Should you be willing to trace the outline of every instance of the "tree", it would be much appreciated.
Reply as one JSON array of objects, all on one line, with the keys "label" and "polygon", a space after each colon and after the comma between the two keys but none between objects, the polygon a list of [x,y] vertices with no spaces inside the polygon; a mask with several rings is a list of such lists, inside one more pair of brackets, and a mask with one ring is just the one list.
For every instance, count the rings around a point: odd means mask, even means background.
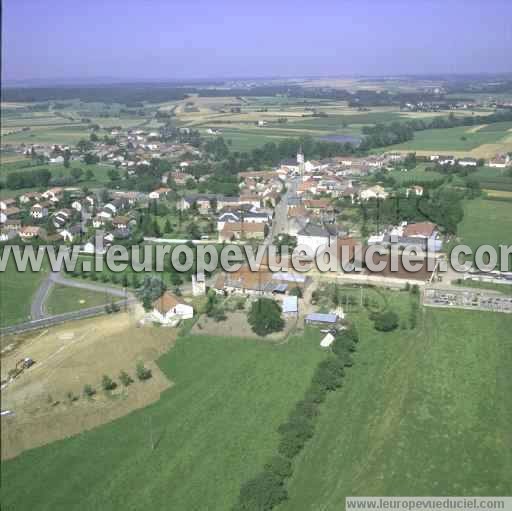
[{"label": "tree", "polygon": [[84,385],[83,392],[84,396],[88,397],[92,397],[96,392],[94,388],[89,384],[85,384],[87,385]]},{"label": "tree", "polygon": [[63,155],[64,161],[63,163],[65,168],[69,168],[70,164],[71,153],[69,149],[66,149]]},{"label": "tree", "polygon": [[123,385],[124,386],[126,387],[133,383],[133,379],[124,371],[122,370],[119,375],[119,379]]},{"label": "tree", "polygon": [[265,470],[253,478],[242,485],[238,501],[234,507],[234,511],[270,511],[280,503],[287,499],[287,492],[283,485],[283,479],[269,471]]},{"label": "tree", "polygon": [[260,298],[254,302],[248,315],[248,321],[251,326],[253,331],[258,335],[263,336],[267,335],[271,333],[281,331],[284,327],[285,323],[281,315],[281,306],[275,301],[268,298]]},{"label": "tree", "polygon": [[373,314],[371,318],[374,323],[374,328],[379,331],[388,332],[396,329],[399,325],[399,318],[397,314],[392,311],[388,311],[386,312]]},{"label": "tree", "polygon": [[147,380],[151,378],[152,374],[151,370],[145,367],[143,362],[139,361],[136,365],[136,370],[137,378],[141,381]]},{"label": "tree", "polygon": [[117,385],[109,376],[105,374],[102,378],[101,385],[103,389],[103,390],[108,391],[114,390],[117,386]]},{"label": "tree", "polygon": [[74,181],[78,182],[82,176],[83,172],[84,171],[80,168],[76,168],[76,167],[71,169],[70,174]]},{"label": "tree", "polygon": [[172,233],[173,231],[173,229],[170,221],[169,218],[167,218],[164,227],[164,232],[168,234]]},{"label": "tree", "polygon": [[99,162],[99,157],[96,155],[90,152],[89,152],[85,154],[84,159],[84,163],[88,165],[95,164]]},{"label": "tree", "polygon": [[85,179],[86,181],[90,181],[94,179],[94,174],[92,170],[91,169],[87,169],[85,173]]}]

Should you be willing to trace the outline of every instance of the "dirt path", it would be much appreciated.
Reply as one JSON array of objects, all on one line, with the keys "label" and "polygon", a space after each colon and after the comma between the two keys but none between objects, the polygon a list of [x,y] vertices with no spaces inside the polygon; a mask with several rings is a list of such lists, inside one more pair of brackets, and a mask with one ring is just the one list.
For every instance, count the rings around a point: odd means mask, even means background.
[{"label": "dirt path", "polygon": [[[11,348],[2,352],[1,375],[3,381],[19,359],[29,356],[35,360],[36,364],[22,373],[17,379],[2,390],[2,410],[9,410],[14,414],[1,417],[1,459],[14,457],[23,451],[96,427],[158,400],[161,392],[172,384],[159,369],[154,361],[173,346],[176,338],[176,330],[150,327],[137,328],[137,320],[144,314],[138,306],[127,313],[67,323],[44,331],[25,335],[13,340]],[[135,365],[141,359],[152,371],[153,377],[146,382],[139,382],[135,375]],[[120,384],[111,396],[101,390],[100,382],[105,373]],[[123,369],[135,380],[128,388],[121,385],[118,376]],[[98,391],[92,400],[83,396],[84,384],[90,384]],[[80,398],[72,403],[66,395],[70,392]]]}]

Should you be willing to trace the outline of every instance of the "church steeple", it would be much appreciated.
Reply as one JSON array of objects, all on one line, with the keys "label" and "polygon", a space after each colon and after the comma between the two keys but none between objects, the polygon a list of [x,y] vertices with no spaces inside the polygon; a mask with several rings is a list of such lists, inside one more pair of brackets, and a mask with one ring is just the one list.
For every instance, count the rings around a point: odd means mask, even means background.
[{"label": "church steeple", "polygon": [[302,144],[299,148],[297,155],[297,162],[299,169],[299,173],[301,177],[304,175],[305,167],[305,160],[303,152],[303,149]]}]

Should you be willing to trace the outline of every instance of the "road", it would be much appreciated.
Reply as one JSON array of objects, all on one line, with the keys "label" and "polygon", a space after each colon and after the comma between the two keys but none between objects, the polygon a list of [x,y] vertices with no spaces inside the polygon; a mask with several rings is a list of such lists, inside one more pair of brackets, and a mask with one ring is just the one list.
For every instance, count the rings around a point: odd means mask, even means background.
[{"label": "road", "polygon": [[[0,335],[6,335],[20,333],[41,328],[45,328],[63,323],[69,321],[83,319],[100,315],[106,314],[105,304],[75,311],[56,315],[48,316],[42,318],[11,326],[0,329]],[[128,299],[114,302],[122,308],[138,302],[137,298],[128,298]]]},{"label": "road", "polygon": [[122,289],[115,287],[98,284],[93,284],[66,278],[59,271],[50,271],[49,275],[44,280],[36,292],[32,301],[31,308],[31,321],[38,320],[49,317],[45,310],[45,303],[53,286],[58,285],[109,294],[109,295],[121,298],[133,298],[132,293],[127,293]]}]

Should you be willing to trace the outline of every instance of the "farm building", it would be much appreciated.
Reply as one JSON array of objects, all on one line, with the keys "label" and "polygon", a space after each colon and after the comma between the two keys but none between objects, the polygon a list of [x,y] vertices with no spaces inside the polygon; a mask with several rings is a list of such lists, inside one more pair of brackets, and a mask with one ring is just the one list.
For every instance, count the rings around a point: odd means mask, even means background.
[{"label": "farm building", "polygon": [[193,316],[193,307],[185,303],[173,294],[169,292],[165,292],[161,297],[154,301],[153,306],[153,310],[151,313],[152,320],[163,325],[174,326],[181,320],[186,319],[191,319]]},{"label": "farm building", "polygon": [[312,313],[305,316],[305,323],[312,325],[335,325],[337,322],[337,315],[333,313]]},{"label": "farm building", "polygon": [[298,296],[285,296],[283,300],[282,307],[282,312],[285,317],[298,317]]}]

